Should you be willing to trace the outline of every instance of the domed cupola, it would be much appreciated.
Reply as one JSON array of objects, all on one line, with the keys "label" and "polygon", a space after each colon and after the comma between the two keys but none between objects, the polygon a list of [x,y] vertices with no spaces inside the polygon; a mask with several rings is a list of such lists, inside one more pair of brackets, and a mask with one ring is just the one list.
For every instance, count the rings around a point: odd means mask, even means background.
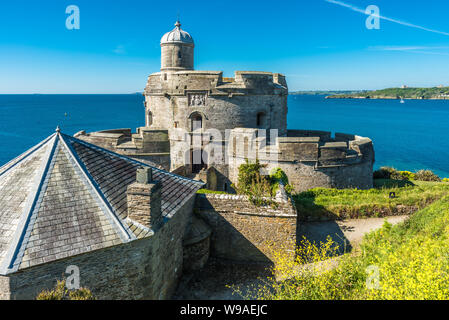
[{"label": "domed cupola", "polygon": [[194,42],[192,36],[181,28],[181,23],[177,21],[173,30],[165,34],[161,39],[161,71],[170,71],[193,70],[194,64]]},{"label": "domed cupola", "polygon": [[181,29],[181,24],[178,20],[175,24],[175,28],[171,31],[166,33],[162,38],[161,40],[161,44],[181,43],[188,44],[194,44],[194,43],[193,39],[189,33]]}]

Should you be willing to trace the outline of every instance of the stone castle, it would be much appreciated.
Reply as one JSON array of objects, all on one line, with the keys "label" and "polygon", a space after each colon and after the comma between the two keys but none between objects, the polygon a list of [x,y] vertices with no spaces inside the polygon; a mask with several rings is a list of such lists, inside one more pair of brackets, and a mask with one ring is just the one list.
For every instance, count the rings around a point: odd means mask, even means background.
[{"label": "stone castle", "polygon": [[[209,189],[232,192],[231,184],[236,183],[239,167],[247,159],[253,161],[257,158],[267,166],[267,171],[279,167],[286,172],[292,185],[298,192],[317,187],[354,188],[364,189],[371,188],[373,183],[374,148],[370,139],[354,135],[337,133],[333,138],[329,132],[298,130],[287,130],[287,105],[288,89],[285,77],[280,73],[237,71],[234,78],[226,78],[221,71],[194,71],[194,39],[182,28],[178,20],[174,29],[161,38],[161,70],[149,76],[144,92],[145,102],[146,125],[133,134],[129,128],[90,133],[80,132],[75,137],[128,156],[160,165],[164,169],[186,176],[196,177],[206,182]],[[276,135],[271,136],[274,128]]]},{"label": "stone castle", "polygon": [[[273,260],[269,243],[291,254],[297,244],[298,216],[295,206],[281,185],[274,199],[275,206],[255,206],[247,196],[232,194],[232,185],[236,182],[239,166],[247,160],[258,159],[270,169],[280,167],[285,171],[297,191],[318,187],[342,187],[372,188],[373,148],[371,140],[353,135],[337,134],[333,137],[327,132],[288,130],[286,118],[288,88],[284,76],[265,72],[236,72],[235,78],[224,78],[221,72],[193,71],[194,41],[177,22],[174,30],[164,35],[161,42],[162,54],[161,72],[150,75],[145,90],[146,125],[133,134],[129,128],[90,133],[80,132],[73,137],[63,134],[59,129],[45,140],[0,168],[0,299],[34,299],[41,290],[54,288],[57,280],[67,276],[67,270],[77,270],[81,286],[89,288],[97,299],[169,299],[174,293],[183,274],[201,269],[211,256],[232,261],[270,264]],[[231,194],[197,194],[198,189],[205,188],[227,191]]]}]

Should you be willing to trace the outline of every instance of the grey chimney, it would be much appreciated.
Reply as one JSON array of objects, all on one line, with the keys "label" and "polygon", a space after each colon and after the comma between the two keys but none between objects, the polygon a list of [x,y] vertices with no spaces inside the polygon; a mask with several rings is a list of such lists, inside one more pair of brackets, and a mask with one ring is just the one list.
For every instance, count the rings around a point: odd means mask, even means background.
[{"label": "grey chimney", "polygon": [[161,183],[157,181],[153,181],[152,173],[152,169],[147,167],[142,167],[137,170],[136,177],[136,182],[128,186],[127,191],[128,218],[150,229],[156,229],[160,227],[163,221],[161,209]]}]

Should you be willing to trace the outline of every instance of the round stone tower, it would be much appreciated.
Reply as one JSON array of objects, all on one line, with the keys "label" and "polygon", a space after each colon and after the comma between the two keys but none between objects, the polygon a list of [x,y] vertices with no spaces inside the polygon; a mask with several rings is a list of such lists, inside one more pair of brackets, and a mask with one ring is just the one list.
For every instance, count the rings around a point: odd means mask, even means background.
[{"label": "round stone tower", "polygon": [[170,71],[193,70],[194,66],[194,41],[190,34],[181,29],[181,23],[177,21],[174,29],[163,36],[161,40],[161,71]]},{"label": "round stone tower", "polygon": [[270,170],[280,168],[286,173],[297,192],[319,187],[367,189],[373,186],[373,165],[375,157],[372,141],[368,138],[336,133],[334,139],[330,132],[299,130],[287,130],[288,96],[288,86],[284,75],[278,73],[254,71],[236,71],[234,77],[224,77],[222,71],[194,71],[194,42],[191,35],[181,29],[181,24],[177,21],[173,30],[165,34],[161,40],[161,71],[149,75],[144,92],[145,100],[146,125],[135,134],[115,130],[88,137],[92,143],[99,143],[106,148],[113,147],[116,152],[159,163],[165,168],[182,175],[196,175],[206,183],[209,189],[228,191],[238,180],[239,166],[249,160],[258,160]]}]

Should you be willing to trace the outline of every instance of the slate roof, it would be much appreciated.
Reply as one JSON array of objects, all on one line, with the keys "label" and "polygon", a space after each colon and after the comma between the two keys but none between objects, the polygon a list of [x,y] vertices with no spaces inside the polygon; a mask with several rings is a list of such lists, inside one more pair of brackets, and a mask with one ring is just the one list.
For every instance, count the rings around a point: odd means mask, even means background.
[{"label": "slate roof", "polygon": [[[0,275],[10,274],[30,267],[53,261],[128,242],[152,235],[152,230],[136,224],[126,218],[127,214],[126,188],[135,181],[137,168],[150,166],[64,134],[57,132],[20,156],[0,168]],[[190,199],[204,184],[152,167],[153,178],[162,182],[161,205],[165,221],[170,219],[186,201]]]}]

